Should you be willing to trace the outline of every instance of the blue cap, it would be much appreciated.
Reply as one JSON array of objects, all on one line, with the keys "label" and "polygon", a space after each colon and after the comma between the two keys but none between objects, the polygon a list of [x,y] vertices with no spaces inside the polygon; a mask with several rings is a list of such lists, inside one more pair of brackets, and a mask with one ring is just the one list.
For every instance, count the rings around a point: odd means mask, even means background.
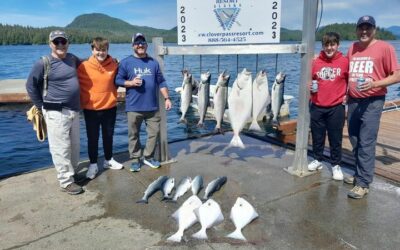
[{"label": "blue cap", "polygon": [[367,15],[360,17],[357,23],[357,27],[361,26],[363,24],[368,24],[373,26],[374,28],[376,25],[375,19],[371,16]]},{"label": "blue cap", "polygon": [[132,38],[132,43],[133,43],[140,39],[140,40],[145,41],[146,41],[145,36],[141,33],[136,33]]}]

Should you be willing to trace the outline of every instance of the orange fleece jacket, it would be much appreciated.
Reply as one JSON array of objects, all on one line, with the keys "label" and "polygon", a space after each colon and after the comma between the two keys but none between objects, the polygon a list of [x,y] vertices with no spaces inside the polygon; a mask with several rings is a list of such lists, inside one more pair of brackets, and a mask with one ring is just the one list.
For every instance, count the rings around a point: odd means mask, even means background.
[{"label": "orange fleece jacket", "polygon": [[117,72],[118,65],[110,55],[101,63],[92,55],[88,60],[81,63],[78,69],[78,76],[80,84],[80,100],[82,109],[99,110],[109,109],[115,107],[117,102],[117,89],[114,83],[115,76]]}]

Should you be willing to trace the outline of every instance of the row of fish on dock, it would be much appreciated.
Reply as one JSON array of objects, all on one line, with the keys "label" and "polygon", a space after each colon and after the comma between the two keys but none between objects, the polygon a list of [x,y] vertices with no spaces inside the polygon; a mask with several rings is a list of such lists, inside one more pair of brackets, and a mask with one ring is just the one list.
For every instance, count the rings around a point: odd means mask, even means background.
[{"label": "row of fish on dock", "polygon": [[[183,196],[190,188],[193,195],[198,195],[200,191],[203,187],[203,176],[198,175],[192,179],[192,178],[187,176],[182,178],[176,188],[175,194],[173,196],[172,193],[175,188],[175,177],[161,176],[159,177],[149,185],[145,191],[143,197],[136,203],[148,203],[148,199],[154,194],[160,190],[163,194],[162,200],[176,202],[180,196]],[[204,193],[203,200],[207,200],[226,183],[227,177],[223,176],[215,179],[210,182],[207,186]]]},{"label": "row of fish on dock", "polygon": [[[174,196],[172,193],[175,186],[175,178],[166,176],[160,176],[150,184],[145,191],[143,197],[136,203],[148,203],[149,198],[154,194],[160,190],[163,194],[162,200],[177,202],[178,198],[182,196],[191,188],[192,194],[171,216],[178,222],[178,231],[167,239],[168,241],[181,242],[184,231],[198,222],[201,224],[201,229],[196,233],[192,235],[193,238],[202,239],[207,239],[206,230],[221,223],[224,219],[220,205],[214,200],[210,198],[214,193],[220,190],[227,181],[227,176],[218,177],[210,182],[205,189],[202,201],[198,196],[203,186],[203,180],[202,176],[198,175],[192,179],[189,177],[183,177],[177,186]],[[241,231],[245,226],[259,216],[252,205],[239,196],[231,210],[230,217],[236,228],[235,231],[226,236],[235,239],[246,240]]]},{"label": "row of fish on dock", "polygon": [[[267,72],[263,70],[258,73],[254,80],[250,71],[245,68],[238,75],[232,86],[228,96],[228,85],[230,76],[225,70],[220,74],[217,81],[215,91],[213,94],[213,101],[214,117],[216,121],[215,133],[223,133],[221,126],[226,108],[228,105],[230,123],[234,134],[229,146],[244,148],[245,146],[240,138],[239,134],[245,126],[249,119],[251,121],[250,130],[260,131],[262,130],[257,121],[267,110],[267,106],[271,108],[268,116],[272,117],[272,124],[276,125],[280,124],[278,120],[280,109],[283,103],[285,75],[281,72],[278,73],[272,86],[270,95],[268,84]],[[211,75],[209,71],[200,74],[200,82],[196,81],[188,70],[182,70],[183,80],[181,92],[181,103],[180,107],[181,115],[180,122],[188,123],[185,117],[191,103],[193,94],[197,94],[198,98],[197,104],[199,116],[198,127],[202,127],[210,102],[210,83]]]}]

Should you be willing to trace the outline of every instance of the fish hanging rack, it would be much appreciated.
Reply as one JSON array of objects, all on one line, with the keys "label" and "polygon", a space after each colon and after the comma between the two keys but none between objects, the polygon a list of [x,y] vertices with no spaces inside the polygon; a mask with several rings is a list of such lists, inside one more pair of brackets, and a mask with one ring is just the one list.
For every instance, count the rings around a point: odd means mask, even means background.
[{"label": "fish hanging rack", "polygon": [[247,45],[235,45],[213,46],[164,46],[161,40],[161,44],[156,48],[159,56],[175,55],[182,56],[182,68],[185,68],[185,56],[195,55],[199,55],[200,65],[200,72],[202,69],[202,55],[217,55],[217,72],[220,72],[220,55],[236,55],[236,66],[237,74],[239,71],[239,55],[256,55],[256,71],[258,71],[258,56],[261,54],[275,54],[275,71],[277,71],[277,67],[278,57],[279,54],[297,54],[306,53],[307,46],[304,44],[267,44],[253,45],[255,44]]},{"label": "fish hanging rack", "polygon": [[[205,46],[164,46],[162,38],[158,37],[153,38],[154,55],[162,70],[164,69],[164,61],[163,57],[169,55],[228,55],[275,54],[297,54],[301,55],[301,68],[298,101],[298,112],[296,138],[296,148],[292,165],[285,169],[288,173],[300,177],[304,177],[313,173],[307,170],[308,161],[307,157],[308,143],[309,123],[310,117],[308,109],[309,91],[306,84],[311,81],[311,62],[314,55],[315,35],[319,0],[309,0],[303,2],[303,14],[302,41],[298,44],[271,44],[249,45]],[[164,109],[160,107],[161,118],[160,141],[159,145],[160,149],[160,160],[165,161],[169,161],[166,122],[166,114]],[[163,100],[160,96],[161,104],[163,104]]]}]

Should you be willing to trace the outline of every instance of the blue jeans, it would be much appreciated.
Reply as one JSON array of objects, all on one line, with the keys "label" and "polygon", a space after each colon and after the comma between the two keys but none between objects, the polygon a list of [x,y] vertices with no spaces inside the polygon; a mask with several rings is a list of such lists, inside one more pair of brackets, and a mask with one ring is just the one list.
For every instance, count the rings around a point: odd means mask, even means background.
[{"label": "blue jeans", "polygon": [[360,98],[350,98],[348,102],[348,128],[349,138],[353,148],[353,153],[356,160],[355,184],[364,188],[368,188],[371,182],[372,184],[375,166],[375,150],[381,115],[382,113],[385,100],[385,96],[376,96],[378,97]]}]

